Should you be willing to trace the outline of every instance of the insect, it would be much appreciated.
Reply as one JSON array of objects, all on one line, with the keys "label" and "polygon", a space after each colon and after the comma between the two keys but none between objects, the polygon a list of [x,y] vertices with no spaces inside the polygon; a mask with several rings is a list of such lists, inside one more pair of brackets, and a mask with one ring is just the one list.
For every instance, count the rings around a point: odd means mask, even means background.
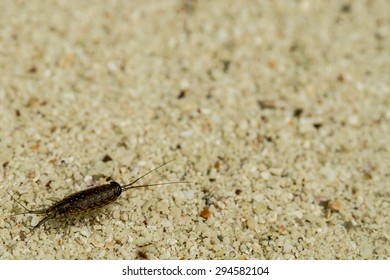
[{"label": "insect", "polygon": [[72,194],[64,198],[51,206],[50,207],[36,210],[32,210],[28,209],[24,206],[11,195],[12,199],[15,201],[28,212],[22,214],[39,214],[44,215],[44,218],[29,231],[31,232],[38,228],[50,220],[55,219],[68,218],[72,216],[84,214],[92,210],[98,209],[113,202],[125,191],[135,188],[147,187],[160,185],[177,184],[187,184],[190,182],[175,182],[157,183],[141,185],[133,185],[138,181],[154,171],[173,161],[173,159],[151,170],[130,183],[121,186],[118,182],[112,181],[110,183],[89,188]]}]

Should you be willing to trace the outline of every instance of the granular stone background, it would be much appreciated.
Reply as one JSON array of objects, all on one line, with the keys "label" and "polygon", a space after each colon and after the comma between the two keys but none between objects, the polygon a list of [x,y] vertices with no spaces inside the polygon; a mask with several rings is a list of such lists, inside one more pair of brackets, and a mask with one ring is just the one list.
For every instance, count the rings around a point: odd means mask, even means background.
[{"label": "granular stone background", "polygon": [[[2,1],[0,5],[0,259],[390,259],[390,251],[390,7],[390,1],[251,1],[216,0],[118,1]],[[123,194],[113,205],[81,217],[49,222],[30,232],[43,216],[22,213],[29,209],[41,209],[74,192],[112,180],[125,184],[170,159],[176,160],[142,179],[142,184],[174,181],[191,182],[131,190]]]}]

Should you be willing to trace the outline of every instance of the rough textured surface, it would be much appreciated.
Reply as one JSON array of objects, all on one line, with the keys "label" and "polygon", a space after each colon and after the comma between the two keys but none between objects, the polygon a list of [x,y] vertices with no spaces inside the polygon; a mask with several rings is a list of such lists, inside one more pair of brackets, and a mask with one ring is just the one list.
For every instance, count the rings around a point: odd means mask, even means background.
[{"label": "rough textured surface", "polygon": [[[1,1],[0,18],[0,205],[0,259],[313,259],[390,259],[390,243],[390,6],[390,1],[189,1]],[[66,195],[112,179],[124,184],[173,157],[176,161],[146,178],[142,182],[191,181],[193,185],[174,185],[129,191],[113,205],[84,219],[50,222],[28,235],[28,231],[42,218],[31,215],[10,215],[26,211],[10,198],[9,192],[28,208],[39,209]]]}]

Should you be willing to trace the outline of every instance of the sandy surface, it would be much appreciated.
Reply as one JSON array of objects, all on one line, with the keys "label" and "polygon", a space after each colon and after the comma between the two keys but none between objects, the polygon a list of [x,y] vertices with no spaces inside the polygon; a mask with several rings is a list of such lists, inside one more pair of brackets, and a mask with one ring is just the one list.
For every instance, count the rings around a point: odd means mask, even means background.
[{"label": "sandy surface", "polygon": [[[0,211],[0,259],[332,259],[390,259],[390,1],[175,1],[0,1]],[[45,207],[71,193],[112,180],[125,184],[164,162],[176,158],[174,162],[143,179],[142,183],[188,181],[193,183],[132,190],[123,194],[112,206],[78,219],[51,221],[29,234],[29,230],[43,217],[34,215],[13,215],[26,211],[11,198],[9,193],[30,210]]]}]

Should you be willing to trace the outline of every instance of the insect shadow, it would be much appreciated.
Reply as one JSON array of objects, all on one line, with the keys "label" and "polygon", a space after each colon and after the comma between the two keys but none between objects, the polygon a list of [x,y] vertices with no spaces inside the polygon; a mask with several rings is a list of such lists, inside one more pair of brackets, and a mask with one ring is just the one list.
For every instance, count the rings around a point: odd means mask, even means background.
[{"label": "insect shadow", "polygon": [[154,171],[164,166],[173,161],[173,160],[166,162],[142,175],[135,180],[128,184],[122,185],[114,181],[107,184],[96,186],[71,194],[49,207],[36,210],[30,210],[23,205],[10,194],[11,198],[27,211],[19,214],[31,214],[44,215],[44,218],[28,232],[31,233],[36,229],[50,220],[59,219],[66,219],[77,216],[81,216],[92,211],[97,210],[107,205],[112,203],[119,198],[122,193],[130,189],[171,184],[190,184],[190,182],[174,182],[156,183],[140,185],[133,185],[138,181]]}]

